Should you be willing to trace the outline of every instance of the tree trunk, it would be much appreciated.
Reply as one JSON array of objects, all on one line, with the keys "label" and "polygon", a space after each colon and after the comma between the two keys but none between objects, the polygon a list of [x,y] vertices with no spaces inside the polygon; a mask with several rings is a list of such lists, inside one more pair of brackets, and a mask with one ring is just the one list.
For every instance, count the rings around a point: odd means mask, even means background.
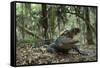
[{"label": "tree trunk", "polygon": [[87,6],[85,9],[85,19],[87,20],[85,20],[87,31],[87,43],[90,44],[94,44],[93,40],[92,31],[90,25],[91,27],[90,20],[89,13],[90,15],[89,10],[89,8]]},{"label": "tree trunk", "polygon": [[47,13],[47,8],[46,4],[42,4],[42,17],[41,21],[42,19],[41,24],[43,28],[43,36],[46,40],[47,38],[47,34],[48,26]]},{"label": "tree trunk", "polygon": [[23,18],[24,14],[23,15],[24,11],[24,5],[23,3],[21,7],[22,7],[21,15],[22,13],[22,18],[21,22],[23,26],[21,27],[23,27],[22,30],[22,37],[23,41],[25,37],[24,26],[24,16]]}]

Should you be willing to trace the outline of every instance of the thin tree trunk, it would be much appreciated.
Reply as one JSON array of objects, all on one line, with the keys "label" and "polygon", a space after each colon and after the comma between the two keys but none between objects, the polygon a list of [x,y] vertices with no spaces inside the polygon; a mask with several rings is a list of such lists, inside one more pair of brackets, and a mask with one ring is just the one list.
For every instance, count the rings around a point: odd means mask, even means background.
[{"label": "thin tree trunk", "polygon": [[22,4],[22,11],[21,12],[22,16],[22,20],[21,21],[23,26],[21,27],[23,27],[22,30],[22,35],[23,41],[25,36],[24,29],[24,16],[23,18],[24,14],[23,15],[24,11],[24,4]]},{"label": "thin tree trunk", "polygon": [[44,32],[43,36],[46,40],[47,37],[47,34],[48,26],[47,13],[47,8],[46,4],[42,4],[42,19],[41,24],[43,28],[43,34]]},{"label": "thin tree trunk", "polygon": [[85,9],[85,17],[86,21],[85,19],[87,31],[87,43],[90,44],[94,44],[93,39],[92,32],[90,26],[90,20],[89,13],[90,15],[89,10],[87,6]]}]

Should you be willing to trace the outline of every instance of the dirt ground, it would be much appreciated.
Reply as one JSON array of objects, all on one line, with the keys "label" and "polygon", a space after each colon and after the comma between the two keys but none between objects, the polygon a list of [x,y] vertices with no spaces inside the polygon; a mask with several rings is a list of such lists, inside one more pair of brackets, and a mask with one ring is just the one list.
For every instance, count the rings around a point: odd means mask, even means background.
[{"label": "dirt ground", "polygon": [[42,47],[36,47],[38,48],[31,47],[33,46],[28,44],[24,44],[20,46],[17,46],[16,49],[16,65],[27,65],[34,64],[32,65],[37,64],[44,64],[59,63],[71,62],[75,62],[90,61],[96,61],[97,57],[96,59],[96,49],[94,48],[92,48],[92,45],[90,48],[84,47],[84,49],[83,50],[89,55],[85,56],[81,55],[76,52],[72,51],[71,50],[68,54],[60,53],[50,53],[48,52],[46,47],[40,46]]}]

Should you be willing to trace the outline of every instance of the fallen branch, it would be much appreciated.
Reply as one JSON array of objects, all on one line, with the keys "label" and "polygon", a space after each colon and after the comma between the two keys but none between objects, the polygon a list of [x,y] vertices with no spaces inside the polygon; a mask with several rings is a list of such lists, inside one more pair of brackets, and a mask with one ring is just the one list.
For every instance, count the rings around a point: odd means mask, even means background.
[{"label": "fallen branch", "polygon": [[[30,30],[26,28],[24,28],[25,33],[26,32],[31,35],[36,37],[42,40],[44,40],[44,39],[40,37],[35,34]],[[23,27],[20,25],[17,26],[22,29],[23,29]]]}]

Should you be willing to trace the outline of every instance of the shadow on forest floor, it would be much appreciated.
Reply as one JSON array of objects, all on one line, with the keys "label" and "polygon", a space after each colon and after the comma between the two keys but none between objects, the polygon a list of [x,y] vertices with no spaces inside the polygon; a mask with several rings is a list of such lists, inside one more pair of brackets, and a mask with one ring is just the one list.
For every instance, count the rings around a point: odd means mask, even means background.
[{"label": "shadow on forest floor", "polygon": [[23,44],[21,45],[16,47],[16,65],[23,65],[38,64],[42,64],[57,63],[71,62],[75,62],[90,61],[96,61],[96,53],[95,49],[92,49],[92,50],[88,48],[84,48],[86,49],[84,51],[88,53],[88,56],[83,56],[77,53],[71,52],[73,53],[66,54],[58,53],[60,54],[56,53],[51,53],[47,52],[47,48],[42,46],[37,48],[33,48],[32,45],[27,44]]}]

